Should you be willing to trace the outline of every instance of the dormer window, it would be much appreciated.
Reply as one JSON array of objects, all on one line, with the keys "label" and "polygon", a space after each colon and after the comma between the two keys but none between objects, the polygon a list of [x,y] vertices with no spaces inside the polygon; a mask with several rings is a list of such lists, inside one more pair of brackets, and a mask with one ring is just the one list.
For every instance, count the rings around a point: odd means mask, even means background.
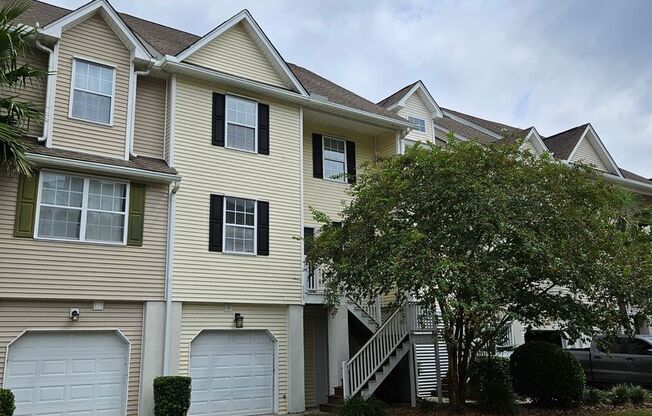
[{"label": "dormer window", "polygon": [[115,90],[115,68],[110,66],[79,59],[74,59],[73,68],[72,90],[71,95],[70,117],[83,120],[102,124],[111,125],[112,121],[113,109]]},{"label": "dormer window", "polygon": [[415,130],[421,132],[425,133],[426,132],[425,121],[424,119],[408,116],[408,121],[418,126]]}]

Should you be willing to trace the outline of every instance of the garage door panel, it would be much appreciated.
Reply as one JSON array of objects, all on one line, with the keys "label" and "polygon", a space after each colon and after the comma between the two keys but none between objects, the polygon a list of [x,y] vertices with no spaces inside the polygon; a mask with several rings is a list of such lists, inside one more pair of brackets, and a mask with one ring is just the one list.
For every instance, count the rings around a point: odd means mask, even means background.
[{"label": "garage door panel", "polygon": [[29,415],[88,416],[104,416],[123,415],[126,401],[128,369],[128,345],[119,335],[112,331],[63,331],[41,332],[36,331],[26,333],[9,347],[5,384],[14,391],[17,399],[15,416]]},{"label": "garage door panel", "polygon": [[189,415],[256,415],[273,413],[274,403],[274,343],[264,331],[206,331],[198,336],[192,343],[191,347],[189,373],[192,379],[192,398]]}]

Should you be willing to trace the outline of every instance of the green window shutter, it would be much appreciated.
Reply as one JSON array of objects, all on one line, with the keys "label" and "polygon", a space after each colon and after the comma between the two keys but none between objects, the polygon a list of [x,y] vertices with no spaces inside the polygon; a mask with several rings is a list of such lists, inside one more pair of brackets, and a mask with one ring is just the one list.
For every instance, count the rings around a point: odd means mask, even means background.
[{"label": "green window shutter", "polygon": [[132,183],[130,189],[129,214],[127,241],[127,245],[136,246],[142,246],[143,242],[144,215],[145,203],[146,186],[142,184],[136,184]]},{"label": "green window shutter", "polygon": [[35,172],[30,178],[23,175],[19,176],[15,221],[14,236],[21,237],[32,238],[34,233],[34,223],[37,203],[38,179],[38,173]]}]

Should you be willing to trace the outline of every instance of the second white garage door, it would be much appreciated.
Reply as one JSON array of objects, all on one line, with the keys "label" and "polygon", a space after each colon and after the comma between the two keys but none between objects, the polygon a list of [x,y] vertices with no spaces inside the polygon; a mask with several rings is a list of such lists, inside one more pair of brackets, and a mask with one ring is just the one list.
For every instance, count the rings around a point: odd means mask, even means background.
[{"label": "second white garage door", "polygon": [[113,331],[29,331],[9,346],[4,383],[5,387],[11,389],[15,395],[16,403],[16,416],[37,415],[60,416],[123,416],[125,412],[127,389],[129,346],[122,336]]},{"label": "second white garage door", "polygon": [[265,331],[203,331],[191,343],[189,374],[192,379],[192,397],[189,415],[230,415],[237,416],[270,414],[274,413],[274,375],[275,347],[274,342]]}]

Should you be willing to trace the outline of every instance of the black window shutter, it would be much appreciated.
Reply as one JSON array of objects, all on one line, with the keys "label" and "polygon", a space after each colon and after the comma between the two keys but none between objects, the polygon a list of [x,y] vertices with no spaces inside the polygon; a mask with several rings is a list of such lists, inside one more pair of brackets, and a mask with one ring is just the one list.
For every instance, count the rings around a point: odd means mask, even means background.
[{"label": "black window shutter", "polygon": [[269,254],[269,202],[265,201],[257,201],[257,255],[268,256]]},{"label": "black window shutter", "polygon": [[224,147],[225,145],[225,95],[214,92],[212,100],[212,145]]},{"label": "black window shutter", "polygon": [[223,201],[224,197],[221,195],[210,195],[209,232],[209,251],[222,252],[222,244],[223,238],[222,239],[223,226],[222,228],[223,220]]},{"label": "black window shutter", "polygon": [[258,103],[258,153],[260,154],[269,155],[269,105]]},{"label": "black window shutter", "polygon": [[312,138],[313,172],[313,177],[323,179],[323,162],[322,139],[322,135],[313,133]]},{"label": "black window shutter", "polygon": [[347,180],[348,184],[354,184],[356,181],[356,163],[355,146],[355,142],[350,141],[346,141],[346,146]]}]

